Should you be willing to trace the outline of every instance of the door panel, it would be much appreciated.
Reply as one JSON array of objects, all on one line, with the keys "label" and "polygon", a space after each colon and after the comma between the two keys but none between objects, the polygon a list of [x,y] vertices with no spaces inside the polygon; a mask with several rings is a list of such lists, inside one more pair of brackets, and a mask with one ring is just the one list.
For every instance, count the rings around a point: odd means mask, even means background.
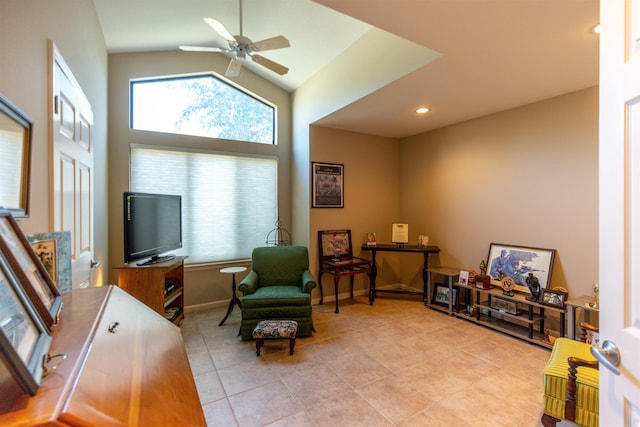
[{"label": "door panel", "polygon": [[600,418],[607,425],[640,427],[640,0],[601,0],[600,79],[600,193],[600,301],[601,305],[600,330],[601,341],[609,340],[617,345],[620,357],[619,376],[600,364]]},{"label": "door panel", "polygon": [[91,134],[93,123],[93,115],[91,106],[66,63],[52,43],[50,49],[51,64],[52,106],[52,166],[52,231],[67,231],[71,232],[72,272],[72,288],[91,286],[92,282],[93,240],[93,160]]}]

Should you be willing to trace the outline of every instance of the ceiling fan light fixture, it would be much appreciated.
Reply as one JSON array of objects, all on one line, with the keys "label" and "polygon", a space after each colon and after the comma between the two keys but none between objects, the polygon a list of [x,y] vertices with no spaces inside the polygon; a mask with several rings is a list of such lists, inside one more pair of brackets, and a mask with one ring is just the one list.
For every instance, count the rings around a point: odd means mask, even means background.
[{"label": "ceiling fan light fixture", "polygon": [[415,112],[418,114],[425,114],[429,112],[431,110],[427,107],[420,107],[415,110]]}]

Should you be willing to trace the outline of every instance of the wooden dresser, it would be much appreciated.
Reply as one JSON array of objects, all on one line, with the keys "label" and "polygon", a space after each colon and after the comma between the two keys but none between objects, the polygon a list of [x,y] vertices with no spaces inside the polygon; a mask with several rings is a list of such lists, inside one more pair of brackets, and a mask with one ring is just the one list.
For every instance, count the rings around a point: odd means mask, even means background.
[{"label": "wooden dresser", "polygon": [[167,426],[172,425],[205,426],[206,424],[179,328],[116,286],[107,287],[76,290],[63,296],[63,309],[60,322],[54,329],[50,354],[64,353],[68,357],[53,373],[43,379],[36,395],[31,397],[12,387],[4,387],[0,392],[0,426],[31,425]]}]

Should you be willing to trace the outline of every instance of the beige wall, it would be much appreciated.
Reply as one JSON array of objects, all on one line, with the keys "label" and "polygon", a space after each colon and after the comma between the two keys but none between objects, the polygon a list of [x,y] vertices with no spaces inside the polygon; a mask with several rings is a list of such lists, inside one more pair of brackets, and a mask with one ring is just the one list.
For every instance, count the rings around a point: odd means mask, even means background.
[{"label": "beige wall", "polygon": [[47,40],[54,42],[72,71],[92,106],[94,117],[94,124],[92,138],[94,154],[95,226],[95,259],[103,261],[95,276],[96,284],[104,283],[108,262],[107,234],[107,157],[106,153],[107,123],[107,54],[100,26],[92,1],[65,0],[49,1],[39,0],[1,0],[0,5],[0,92],[28,115],[34,122],[31,174],[30,218],[21,221],[21,225],[27,234],[50,231],[49,187],[50,169],[48,132],[49,106],[48,92],[49,82]]},{"label": "beige wall", "polygon": [[[252,153],[277,156],[279,160],[278,192],[279,196],[279,215],[284,227],[289,229],[291,222],[291,180],[290,176],[291,152],[291,97],[289,93],[271,84],[244,68],[238,78],[232,80],[278,107],[277,145],[251,144],[234,141],[194,137],[133,130],[129,128],[129,80],[139,78],[175,75],[213,71],[223,76],[229,60],[220,54],[182,52],[177,50],[140,53],[109,54],[109,223],[110,227],[109,244],[111,268],[123,265],[123,252],[122,193],[129,190],[129,144],[133,143],[234,152]],[[185,306],[193,306],[210,302],[228,300],[230,296],[230,277],[219,273],[219,269],[227,265],[211,265],[185,268]],[[111,270],[111,283],[117,283],[117,277],[115,270]],[[245,276],[238,274],[238,280]],[[247,261],[239,264],[248,265]]]},{"label": "beige wall", "polygon": [[[351,229],[352,235],[354,256],[370,257],[370,253],[361,251],[360,246],[366,242],[366,233],[374,231],[380,241],[391,241],[391,221],[397,221],[400,214],[400,158],[399,143],[397,139],[360,134],[321,127],[313,126],[310,129],[310,156],[312,162],[340,163],[344,165],[344,178],[345,200],[344,208],[312,208],[310,215],[310,242],[309,246],[312,269],[317,278],[318,266],[318,247],[317,234],[318,230],[342,229]],[[383,264],[379,270],[378,283],[382,285],[399,282],[400,276],[397,256],[380,255],[380,260]],[[330,302],[334,297],[333,280],[326,275],[323,279],[324,294]],[[363,291],[368,284],[366,277],[356,276],[355,286],[356,290]],[[339,294],[347,293],[349,280],[345,278],[341,282]],[[314,297],[319,297],[319,290],[315,289]]]},{"label": "beige wall", "polygon": [[[317,272],[317,229],[352,228],[355,247],[359,247],[367,231],[376,231],[379,241],[390,241],[390,224],[395,221],[409,222],[412,242],[418,234],[427,233],[443,250],[433,263],[473,269],[486,256],[490,241],[553,248],[558,250],[552,284],[566,286],[572,295],[588,294],[597,274],[597,88],[593,88],[437,130],[400,141],[311,126],[308,150],[297,163],[296,190],[292,192],[291,113],[290,94],[245,71],[239,83],[280,106],[279,145],[275,150],[281,159],[280,210],[285,226],[309,215],[308,239],[314,268]],[[49,181],[47,126],[47,39],[53,39],[92,103],[95,120],[93,140],[96,151],[96,258],[104,261],[100,277],[122,261],[121,193],[128,188],[128,146],[129,142],[192,146],[212,148],[199,138],[177,137],[128,130],[128,79],[152,75],[196,72],[209,69],[223,74],[227,61],[214,55],[176,52],[155,52],[109,55],[109,90],[107,94],[107,54],[92,3],[69,0],[51,2],[31,0],[5,0],[0,3],[0,91],[35,120],[32,171],[31,218],[21,222],[27,233],[46,231],[49,225],[48,189]],[[309,209],[308,160],[345,163],[345,209]],[[187,272],[187,305],[228,299],[228,277],[219,277],[208,268]],[[385,255],[378,280],[381,285],[399,282],[419,287],[419,260],[409,260]],[[215,141],[215,149],[244,151],[247,146],[229,141]],[[107,153],[107,97],[109,101],[109,149]],[[364,280],[356,284],[363,290]]]},{"label": "beige wall", "polygon": [[[310,232],[312,264],[317,275],[317,229],[351,228],[355,247],[360,248],[368,231],[375,231],[379,242],[390,242],[392,222],[405,222],[409,224],[410,243],[416,243],[418,234],[427,234],[442,252],[429,258],[430,266],[448,266],[464,269],[477,269],[481,260],[486,259],[490,242],[557,249],[551,285],[567,287],[571,296],[589,295],[598,273],[598,88],[592,88],[458,124],[401,140],[391,139],[311,126],[311,160],[345,164],[345,209],[311,209]],[[423,256],[378,253],[378,286],[401,284],[414,288],[422,288],[421,268]],[[334,293],[331,278],[323,279],[325,293],[332,301]],[[358,278],[355,289],[362,294],[367,284],[364,278]],[[347,298],[348,282],[345,278],[338,293]],[[553,318],[546,325],[558,331],[558,319]],[[359,255],[370,257],[366,252]]]},{"label": "beige wall", "polygon": [[598,88],[592,88],[488,116],[402,140],[401,213],[409,224],[412,241],[420,233],[428,234],[441,249],[440,265],[477,269],[481,260],[486,259],[490,242],[557,249],[551,285],[566,287],[573,296],[590,294],[592,285],[598,278]]}]

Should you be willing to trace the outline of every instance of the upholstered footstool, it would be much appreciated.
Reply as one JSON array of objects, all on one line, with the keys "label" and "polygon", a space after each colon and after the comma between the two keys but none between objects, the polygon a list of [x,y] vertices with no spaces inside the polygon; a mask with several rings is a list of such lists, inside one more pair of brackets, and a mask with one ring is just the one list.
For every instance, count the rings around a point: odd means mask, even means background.
[{"label": "upholstered footstool", "polygon": [[291,320],[267,320],[265,321],[260,321],[253,331],[252,336],[256,343],[256,353],[258,357],[260,354],[261,348],[264,344],[264,339],[289,339],[290,355],[293,355],[298,324],[297,321]]}]

